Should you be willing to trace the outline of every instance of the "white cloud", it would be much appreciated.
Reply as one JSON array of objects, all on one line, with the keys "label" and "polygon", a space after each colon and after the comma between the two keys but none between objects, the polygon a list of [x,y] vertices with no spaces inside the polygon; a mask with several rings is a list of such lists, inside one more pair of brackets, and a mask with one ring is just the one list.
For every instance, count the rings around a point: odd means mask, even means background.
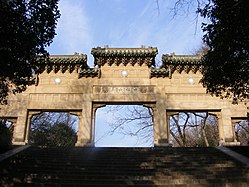
[{"label": "white cloud", "polygon": [[85,9],[84,5],[81,1],[61,0],[59,4],[59,8],[61,13],[61,17],[58,22],[57,35],[51,47],[50,51],[59,51],[60,53],[67,54],[72,54],[75,52],[84,52],[84,49],[90,50],[88,49],[92,47],[92,38],[90,25],[89,20],[85,13]]},{"label": "white cloud", "polygon": [[92,67],[93,58],[90,52],[93,47],[107,45],[111,47],[139,47],[142,45],[158,47],[159,51],[157,59],[161,59],[162,53],[176,52],[178,54],[190,53],[193,48],[201,43],[201,37],[202,33],[198,32],[195,36],[195,28],[193,15],[188,16],[190,17],[179,16],[173,19],[169,11],[172,6],[172,2],[166,1],[160,1],[160,15],[157,9],[155,1],[147,1],[139,0],[135,1],[117,0],[108,1],[104,0],[87,1],[77,0],[60,0],[59,8],[61,11],[61,17],[59,20],[57,32],[58,34],[49,50],[51,54],[71,54],[75,52],[84,53],[88,55],[88,62]]},{"label": "white cloud", "polygon": [[[60,0],[59,7],[61,14],[56,32],[57,34],[52,44],[48,49],[51,54],[72,54],[75,52],[83,53],[88,55],[88,64],[92,65],[93,58],[90,52],[93,47],[107,45],[111,47],[139,47],[142,45],[158,47],[159,53],[156,58],[160,60],[162,53],[176,52],[178,54],[189,53],[191,49],[200,44],[202,32],[199,32],[194,36],[195,30],[193,15],[188,18],[182,17],[177,17],[173,19],[170,13],[170,7],[173,7],[173,1],[160,1],[160,12],[157,11],[156,1],[152,0],[103,0]],[[96,129],[95,133],[108,132],[111,130],[109,124],[113,119],[113,115],[107,115],[105,110],[97,109]],[[117,141],[117,134],[101,143],[106,145],[108,141],[114,145]],[[122,139],[121,142],[125,143],[137,141],[130,137],[127,139]]]}]

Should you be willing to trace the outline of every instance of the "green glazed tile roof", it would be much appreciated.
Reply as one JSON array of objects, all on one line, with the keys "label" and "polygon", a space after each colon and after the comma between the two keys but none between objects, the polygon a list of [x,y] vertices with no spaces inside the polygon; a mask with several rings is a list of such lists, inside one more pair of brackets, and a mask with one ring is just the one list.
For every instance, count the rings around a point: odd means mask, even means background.
[{"label": "green glazed tile roof", "polygon": [[165,54],[162,56],[162,60],[164,64],[193,64],[197,65],[197,64],[201,65],[202,63],[202,56],[192,55],[169,55]]},{"label": "green glazed tile roof", "polygon": [[113,64],[119,65],[122,64],[126,66],[128,64],[134,65],[137,64],[141,65],[144,64],[150,66],[155,64],[155,57],[158,53],[158,52],[157,48],[150,47],[146,48],[102,48],[98,47],[92,49],[91,53],[94,57],[94,64],[100,66],[107,64],[111,66]]},{"label": "green glazed tile roof", "polygon": [[158,52],[157,48],[150,47],[146,48],[104,48],[96,47],[98,48],[93,48],[91,52],[94,56],[140,56],[157,55],[158,53]]},{"label": "green glazed tile roof", "polygon": [[78,71],[78,69],[84,68],[85,69],[89,68],[87,64],[87,56],[82,54],[77,54],[73,55],[65,55],[49,56],[49,58],[39,63],[39,69],[40,73],[47,71],[47,73],[51,73],[49,72],[53,71],[56,73],[59,71],[65,72],[68,71],[71,73],[75,70]]},{"label": "green glazed tile roof", "polygon": [[80,55],[71,55],[55,56],[51,56],[49,57],[49,61],[45,62],[47,63],[58,64],[80,64],[85,65],[87,66],[86,62],[87,60],[87,56],[82,54]]},{"label": "green glazed tile roof", "polygon": [[180,74],[183,70],[184,71],[187,73],[188,73],[191,71],[195,73],[198,71],[203,72],[202,56],[192,55],[171,55],[165,54],[162,56],[162,60],[163,64],[162,67],[163,67],[170,70],[172,74],[174,71],[178,71]]}]

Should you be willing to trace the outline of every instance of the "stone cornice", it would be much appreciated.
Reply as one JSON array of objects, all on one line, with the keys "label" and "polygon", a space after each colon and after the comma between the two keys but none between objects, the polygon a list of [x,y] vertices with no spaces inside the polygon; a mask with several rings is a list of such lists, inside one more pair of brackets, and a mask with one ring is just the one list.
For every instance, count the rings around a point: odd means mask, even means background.
[{"label": "stone cornice", "polygon": [[204,68],[203,64],[202,63],[202,56],[194,55],[169,55],[165,54],[162,57],[162,59],[163,65],[161,66],[169,70],[173,74],[176,70],[179,74],[180,73],[184,71],[187,73],[191,72],[195,73],[198,71],[202,73]]},{"label": "stone cornice", "polygon": [[155,64],[155,57],[158,53],[158,52],[157,48],[147,47],[149,48],[102,48],[98,47],[92,49],[91,53],[94,57],[94,65],[102,66],[106,64],[110,66],[114,64],[118,66],[121,64],[126,65],[130,64],[134,66],[136,64],[141,65],[145,64],[150,67]]}]

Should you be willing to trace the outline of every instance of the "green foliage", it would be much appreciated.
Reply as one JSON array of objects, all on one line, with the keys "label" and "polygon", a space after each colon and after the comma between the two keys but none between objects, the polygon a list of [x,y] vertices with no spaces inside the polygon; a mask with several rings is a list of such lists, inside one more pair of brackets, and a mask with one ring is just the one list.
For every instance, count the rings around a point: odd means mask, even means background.
[{"label": "green foliage", "polygon": [[201,81],[203,85],[207,88],[207,91],[217,96],[231,98],[236,102],[239,100],[244,100],[249,98],[249,33],[249,4],[247,0],[213,0],[202,9],[199,9],[199,13],[204,17],[208,18],[209,22],[207,24],[203,24],[203,29],[205,33],[204,38],[204,42],[208,45],[209,49],[208,53],[204,57],[204,62],[205,68],[204,75]]},{"label": "green foliage", "polygon": [[49,130],[51,127],[52,126],[46,123],[41,123],[43,124],[35,125],[37,126],[33,128],[30,133],[30,143],[35,145],[39,145],[46,146],[48,145],[48,138]]},{"label": "green foliage", "polygon": [[32,77],[34,73],[37,73],[37,65],[39,61],[48,57],[48,53],[45,48],[50,45],[55,34],[55,29],[57,20],[60,16],[57,4],[59,0],[0,0],[0,13],[1,17],[0,22],[0,64],[1,68],[0,73],[0,103],[2,104],[7,102],[7,97],[10,92],[16,93],[24,91],[28,85],[33,84]]},{"label": "green foliage", "polygon": [[51,127],[48,138],[50,147],[51,146],[64,146],[62,147],[74,146],[75,142],[76,144],[77,136],[74,130],[64,123],[60,123]]},{"label": "green foliage", "polygon": [[60,123],[52,125],[45,123],[43,124],[37,125],[36,128],[33,128],[30,135],[30,143],[34,145],[44,146],[61,147],[67,147],[74,146],[74,143],[75,145],[77,139],[77,135],[73,128],[68,125],[64,123]]},{"label": "green foliage", "polygon": [[7,126],[4,120],[0,120],[0,150],[3,151],[8,150],[10,147],[12,143],[11,144],[12,138],[12,133],[8,127]]}]

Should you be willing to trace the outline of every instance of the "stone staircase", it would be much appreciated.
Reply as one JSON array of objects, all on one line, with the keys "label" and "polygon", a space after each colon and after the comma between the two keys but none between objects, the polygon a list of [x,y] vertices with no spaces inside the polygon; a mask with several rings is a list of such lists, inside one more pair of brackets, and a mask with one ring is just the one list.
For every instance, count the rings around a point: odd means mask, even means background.
[{"label": "stone staircase", "polygon": [[245,156],[249,158],[249,146],[233,146],[231,147],[232,146],[228,147],[230,149],[236,152]]},{"label": "stone staircase", "polygon": [[30,147],[11,157],[0,162],[0,186],[84,186],[169,186],[180,187],[187,186],[192,187],[207,186],[228,187],[232,186],[237,187],[245,187],[249,186],[249,168],[225,154],[214,148],[173,148],[169,147],[163,148],[82,148],[78,147],[70,148],[50,148]]}]

